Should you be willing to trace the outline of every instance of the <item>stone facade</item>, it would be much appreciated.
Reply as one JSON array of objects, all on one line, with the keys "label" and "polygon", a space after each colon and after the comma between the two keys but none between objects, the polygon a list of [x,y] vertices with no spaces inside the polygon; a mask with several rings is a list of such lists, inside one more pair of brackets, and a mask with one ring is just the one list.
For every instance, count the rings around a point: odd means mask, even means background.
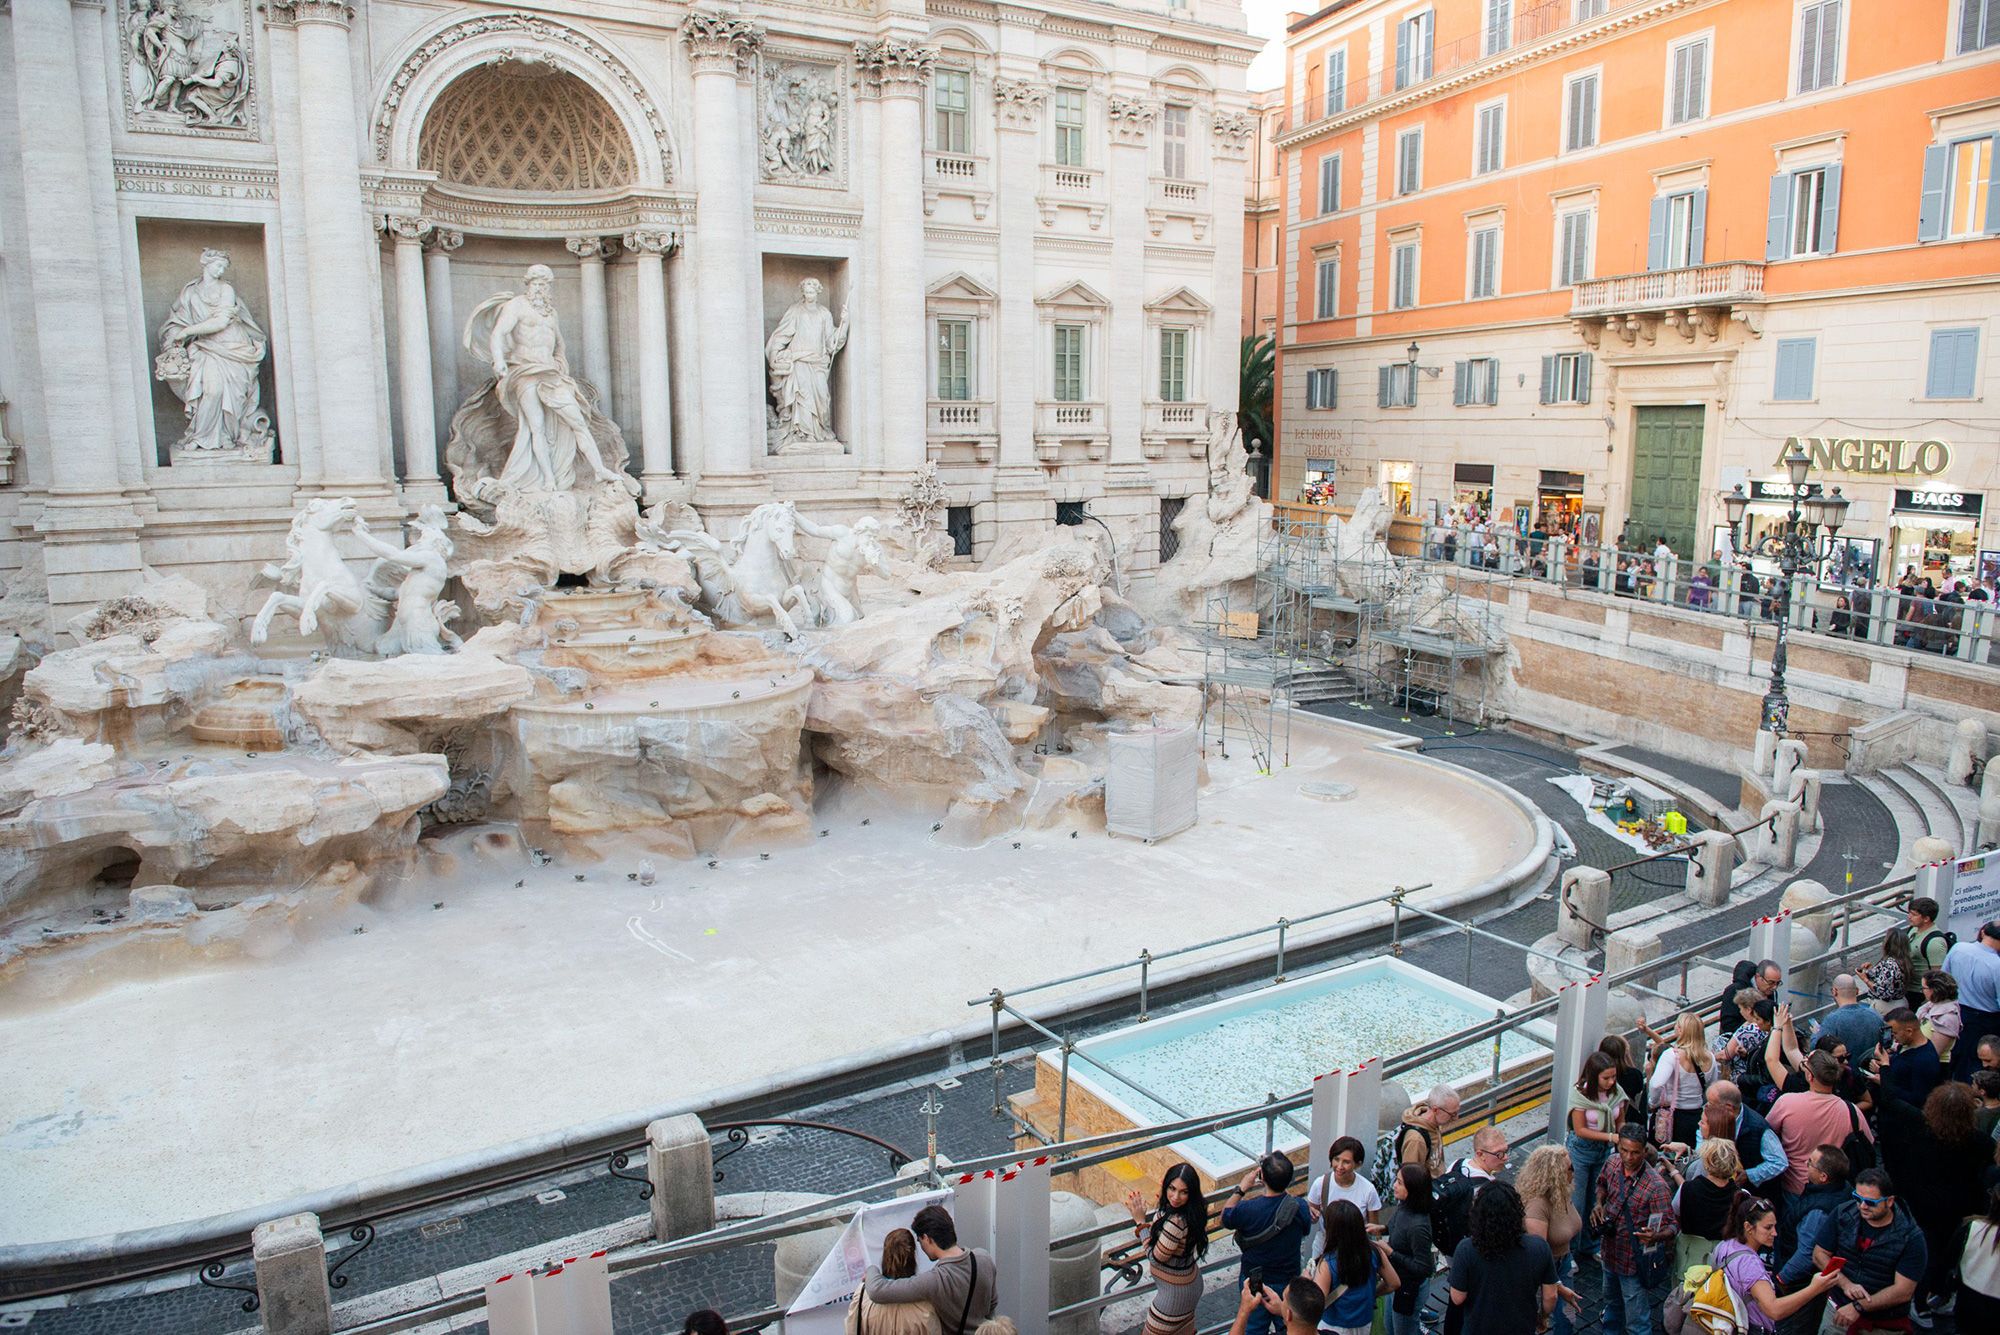
[{"label": "stone facade", "polygon": [[[455,411],[491,378],[489,359],[465,347],[466,318],[537,264],[549,266],[570,369],[623,434],[646,503],[681,498],[724,527],[774,497],[842,517],[892,511],[917,466],[936,461],[961,559],[985,560],[1086,505],[1109,525],[1125,572],[1157,566],[1163,501],[1205,491],[1210,417],[1235,407],[1250,41],[1236,0],[1078,0],[1031,7],[977,0],[845,0],[648,6],[643,15],[585,0],[541,9],[317,0],[169,8],[154,0],[0,6],[0,436],[12,445],[0,492],[0,562],[17,628],[44,632],[78,609],[133,591],[148,568],[195,578],[237,617],[263,602],[257,570],[282,558],[293,511],[312,497],[348,496],[378,525],[457,498],[442,457]],[[852,328],[829,373],[831,439],[780,450],[763,349],[807,278]],[[241,312],[222,340],[242,358],[227,401],[196,399],[206,424],[254,393],[269,439],[228,420],[230,449],[191,449],[190,374],[209,353],[174,310],[214,250]]]}]

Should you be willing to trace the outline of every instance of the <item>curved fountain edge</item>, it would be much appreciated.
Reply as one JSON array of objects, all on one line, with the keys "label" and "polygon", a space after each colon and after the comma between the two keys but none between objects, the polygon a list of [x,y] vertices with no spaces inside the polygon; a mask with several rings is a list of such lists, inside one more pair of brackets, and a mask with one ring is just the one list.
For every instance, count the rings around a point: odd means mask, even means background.
[{"label": "curved fountain edge", "polygon": [[[990,1029],[982,1011],[968,1022],[706,1093],[699,1098],[658,1105],[295,1196],[274,1204],[173,1224],[77,1239],[0,1246],[0,1292],[64,1268],[113,1268],[109,1262],[130,1258],[119,1274],[166,1271],[218,1252],[216,1244],[238,1238],[247,1250],[249,1230],[268,1220],[310,1211],[330,1231],[351,1222],[398,1212],[427,1197],[481,1193],[495,1180],[555,1171],[642,1141],[648,1123],[689,1112],[710,1120],[797,1103],[801,1097],[817,1102],[958,1063],[965,1048],[984,1045]],[[1430,757],[1412,753],[1408,758],[1505,797],[1533,829],[1531,849],[1506,869],[1424,905],[1433,911],[1466,910],[1475,913],[1503,904],[1553,873],[1554,837],[1548,818],[1522,795],[1493,779]],[[1270,948],[1252,945],[1192,964],[1154,968],[1149,989],[1158,1002],[1189,989],[1219,990],[1236,984],[1248,966],[1263,966]],[[1378,934],[1386,941],[1392,913],[1381,905],[1333,920],[1317,931],[1300,927],[1288,936],[1288,958],[1306,959],[1341,941],[1361,950]],[[1134,984],[1117,983],[1064,998],[1061,1008],[1037,1017],[1075,1022],[1137,996]],[[1418,740],[1364,724],[1292,709],[1292,725],[1380,735],[1386,750],[1405,751]],[[83,1287],[107,1280],[96,1276],[62,1287]]]}]

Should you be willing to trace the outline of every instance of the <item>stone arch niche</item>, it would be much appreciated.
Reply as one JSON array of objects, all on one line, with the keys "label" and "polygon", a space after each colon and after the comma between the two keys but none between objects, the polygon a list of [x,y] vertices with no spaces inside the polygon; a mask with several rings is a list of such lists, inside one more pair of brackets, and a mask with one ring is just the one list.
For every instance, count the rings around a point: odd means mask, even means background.
[{"label": "stone arch niche", "polygon": [[429,110],[419,135],[418,166],[448,184],[488,190],[553,193],[618,191],[636,184],[637,167],[631,143],[608,103],[575,75],[545,63],[504,61],[467,72],[446,88]]}]

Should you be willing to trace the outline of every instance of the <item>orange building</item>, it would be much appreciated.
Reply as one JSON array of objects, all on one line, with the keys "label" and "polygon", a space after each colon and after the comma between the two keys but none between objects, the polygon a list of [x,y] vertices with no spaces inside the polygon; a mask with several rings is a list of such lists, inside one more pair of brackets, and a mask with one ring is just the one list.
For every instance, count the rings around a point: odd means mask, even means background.
[{"label": "orange building", "polygon": [[1991,347],[2000,295],[2000,0],[1337,0],[1288,29],[1285,120],[1279,132],[1285,248],[1276,499],[1325,498],[1379,485],[1397,509],[1593,533],[1706,558],[1723,541],[1721,492],[1744,485],[1754,528],[1785,508],[1777,461],[1792,437],[1807,440],[1819,480],[1854,501],[1840,547],[1846,565],[1879,577],[1910,564],[1937,575],[2000,571],[1991,500],[2000,501],[2000,381]]},{"label": "orange building", "polygon": [[1257,123],[1244,199],[1243,260],[1244,283],[1241,310],[1241,332],[1243,336],[1276,334],[1283,266],[1282,187],[1275,136],[1285,117],[1285,89],[1275,88],[1253,94],[1251,112]]}]

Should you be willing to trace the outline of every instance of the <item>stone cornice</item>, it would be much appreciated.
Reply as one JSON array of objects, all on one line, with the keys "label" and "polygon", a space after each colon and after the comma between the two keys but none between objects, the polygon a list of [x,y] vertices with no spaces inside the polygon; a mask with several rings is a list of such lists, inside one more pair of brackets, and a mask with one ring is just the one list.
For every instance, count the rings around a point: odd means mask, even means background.
[{"label": "stone cornice", "polygon": [[1599,19],[1573,25],[1542,41],[1516,47],[1498,55],[1472,63],[1437,79],[1362,104],[1342,114],[1313,121],[1273,139],[1279,151],[1454,93],[1487,79],[1553,56],[1569,53],[1603,38],[1636,28],[1672,14],[1714,0],[1655,0],[1651,3],[1605,15]]}]

